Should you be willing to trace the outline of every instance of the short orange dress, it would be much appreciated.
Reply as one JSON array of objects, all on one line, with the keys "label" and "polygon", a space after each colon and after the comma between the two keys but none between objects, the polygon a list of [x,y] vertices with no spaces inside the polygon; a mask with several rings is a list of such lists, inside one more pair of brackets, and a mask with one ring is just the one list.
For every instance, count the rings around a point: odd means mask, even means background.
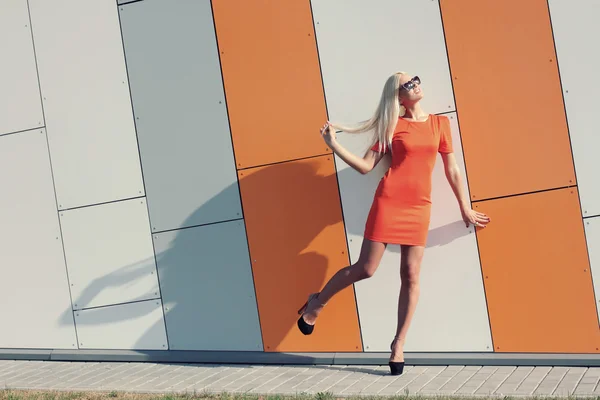
[{"label": "short orange dress", "polygon": [[[392,157],[390,166],[377,187],[365,226],[365,238],[372,241],[395,244],[425,246],[430,222],[432,173],[436,161],[437,153],[451,153],[453,149],[449,119],[445,116],[429,115],[428,120],[421,122],[410,121],[399,117],[392,140]],[[379,151],[379,141],[370,150]],[[389,146],[385,152],[390,151]]]}]

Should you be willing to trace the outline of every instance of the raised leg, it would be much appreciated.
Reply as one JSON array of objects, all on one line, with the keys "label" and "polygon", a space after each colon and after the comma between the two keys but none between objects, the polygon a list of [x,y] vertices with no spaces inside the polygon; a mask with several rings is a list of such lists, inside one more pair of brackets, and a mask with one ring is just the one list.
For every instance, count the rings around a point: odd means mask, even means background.
[{"label": "raised leg", "polygon": [[315,323],[318,316],[326,303],[337,293],[352,284],[356,282],[373,276],[378,267],[387,245],[383,243],[374,242],[364,238],[361,249],[361,253],[357,262],[340,270],[331,278],[317,295],[310,297],[304,309],[300,309],[302,314],[299,321],[300,329],[306,334],[312,333],[312,327]]}]

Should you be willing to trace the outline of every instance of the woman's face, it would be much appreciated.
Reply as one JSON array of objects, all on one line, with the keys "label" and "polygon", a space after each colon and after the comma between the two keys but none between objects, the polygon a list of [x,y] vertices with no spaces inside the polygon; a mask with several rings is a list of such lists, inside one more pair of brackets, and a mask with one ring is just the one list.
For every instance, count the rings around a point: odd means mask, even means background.
[{"label": "woman's face", "polygon": [[420,85],[420,80],[418,76],[414,76],[403,74],[400,78],[399,99],[402,104],[408,104],[415,103],[422,99],[424,95],[423,91]]}]

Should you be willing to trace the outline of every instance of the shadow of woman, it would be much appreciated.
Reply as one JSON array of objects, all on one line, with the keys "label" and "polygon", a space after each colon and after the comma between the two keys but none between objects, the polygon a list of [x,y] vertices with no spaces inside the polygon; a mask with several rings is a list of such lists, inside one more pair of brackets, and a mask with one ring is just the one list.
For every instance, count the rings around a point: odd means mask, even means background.
[{"label": "shadow of woman", "polygon": [[[170,349],[175,350],[246,351],[278,350],[295,327],[298,307],[306,300],[307,294],[320,288],[328,275],[347,264],[343,228],[335,172],[323,173],[324,165],[333,161],[313,159],[302,161],[278,164],[240,172],[239,185],[242,190],[245,218],[237,219],[233,209],[232,219],[225,222],[217,221],[201,226],[191,226],[190,221],[206,220],[220,204],[229,204],[232,197],[239,197],[238,182],[233,183],[196,209],[176,230],[152,234]],[[126,290],[145,274],[154,258],[147,258],[122,267],[89,283],[72,303],[88,304],[108,289]],[[124,335],[137,338],[127,349],[157,350],[165,323],[158,319],[150,326],[140,322],[140,333]],[[93,319],[86,319],[87,327],[77,325],[78,329],[121,323],[125,320],[143,320],[146,315],[122,312],[126,304],[115,307]],[[105,349],[122,349],[106,340]],[[153,292],[134,298],[158,298]],[[247,249],[257,261],[251,263]],[[69,308],[61,320],[68,321]],[[297,349],[304,350],[311,348],[308,344]],[[287,343],[288,352],[294,345]]]}]

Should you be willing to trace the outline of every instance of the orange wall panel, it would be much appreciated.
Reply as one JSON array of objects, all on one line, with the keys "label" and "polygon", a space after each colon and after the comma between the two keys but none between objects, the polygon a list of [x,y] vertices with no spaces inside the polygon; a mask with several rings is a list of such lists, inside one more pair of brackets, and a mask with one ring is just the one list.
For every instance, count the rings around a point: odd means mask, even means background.
[{"label": "orange wall panel", "polygon": [[497,352],[538,352],[599,353],[600,339],[591,274],[577,192],[576,188],[569,188],[479,202],[473,208],[489,214],[492,220],[489,226],[477,231],[483,273],[494,345]]},{"label": "orange wall panel", "polygon": [[331,300],[320,315],[313,334],[305,337],[296,327],[297,311],[307,299],[309,293],[319,291],[327,280],[340,269],[348,265],[348,257],[334,162],[330,155],[250,169],[238,172],[247,230],[261,326],[265,351],[362,351],[355,297],[352,286],[345,289]]},{"label": "orange wall panel", "polygon": [[485,0],[441,0],[441,8],[467,169],[472,199],[477,200],[574,185],[576,183],[547,3],[546,0]]},{"label": "orange wall panel", "polygon": [[238,169],[330,153],[330,149],[323,142],[318,130],[326,121],[327,117],[310,4],[309,0],[282,1],[248,0],[241,1],[213,0],[213,9],[234,147]]}]

